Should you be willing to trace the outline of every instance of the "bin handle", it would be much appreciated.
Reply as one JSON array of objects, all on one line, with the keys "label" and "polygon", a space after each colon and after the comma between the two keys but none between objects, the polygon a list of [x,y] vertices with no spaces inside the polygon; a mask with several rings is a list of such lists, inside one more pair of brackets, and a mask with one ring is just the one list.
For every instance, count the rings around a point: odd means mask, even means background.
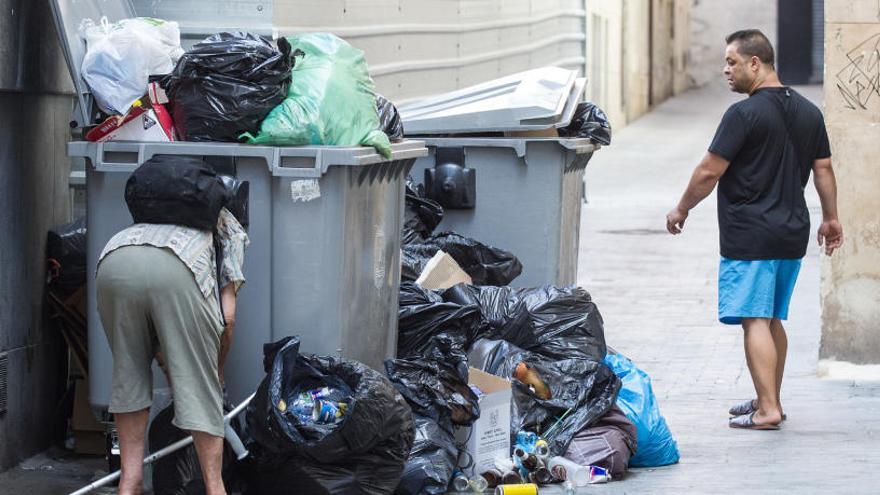
[{"label": "bin handle", "polygon": [[[210,146],[206,146],[202,143],[177,142],[165,143],[110,142],[104,143],[89,143],[96,145],[93,166],[95,170],[103,172],[130,172],[138,166],[156,155],[167,153],[177,155],[247,157],[263,158],[266,162],[267,167],[271,172],[278,161],[279,148],[248,146],[233,144],[218,144],[214,143]],[[105,159],[106,154],[110,152],[127,156],[136,155],[135,160],[123,162],[112,162]]]},{"label": "bin handle", "polygon": [[[323,148],[311,149],[286,148],[279,151],[279,156],[272,165],[271,172],[274,176],[283,177],[311,179],[320,179],[327,169]],[[310,158],[314,160],[311,167],[286,167],[282,166],[283,157],[297,157]]]}]

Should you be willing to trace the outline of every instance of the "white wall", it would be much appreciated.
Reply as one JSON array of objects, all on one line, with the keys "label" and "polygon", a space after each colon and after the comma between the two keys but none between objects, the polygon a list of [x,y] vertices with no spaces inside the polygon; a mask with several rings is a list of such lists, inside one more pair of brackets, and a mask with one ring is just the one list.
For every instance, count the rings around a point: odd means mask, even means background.
[{"label": "white wall", "polygon": [[725,84],[721,74],[724,59],[725,37],[736,30],[751,28],[761,29],[775,47],[777,36],[777,9],[775,1],[759,0],[739,0],[735,2],[723,0],[692,0],[690,15],[690,62],[687,70],[693,86],[700,86],[710,83],[720,85]]}]

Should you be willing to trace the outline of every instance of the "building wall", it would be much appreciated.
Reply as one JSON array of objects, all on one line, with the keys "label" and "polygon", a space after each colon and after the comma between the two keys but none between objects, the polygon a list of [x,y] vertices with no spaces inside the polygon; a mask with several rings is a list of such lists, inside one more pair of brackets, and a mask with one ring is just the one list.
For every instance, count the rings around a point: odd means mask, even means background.
[{"label": "building wall", "polygon": [[583,74],[585,61],[585,0],[378,0],[367,2],[340,0],[132,0],[139,15],[149,15],[179,21],[186,42],[191,43],[229,24],[266,35],[285,36],[314,31],[331,31],[364,51],[379,92],[399,103],[433,94],[442,93],[529,69],[550,65],[556,65],[579,70]]},{"label": "building wall", "polygon": [[760,29],[775,46],[777,38],[777,11],[776,2],[769,2],[765,0],[741,0],[734,2],[719,0],[692,0],[690,8],[690,24],[689,61],[684,71],[689,79],[692,86],[698,87],[709,83],[726,87],[722,74],[725,44],[724,38],[729,34],[739,29],[754,28]]},{"label": "building wall", "polygon": [[823,260],[821,292],[823,326],[820,353],[821,358],[861,363],[880,363],[880,234],[880,146],[880,4],[875,0],[827,0],[825,4],[825,117],[830,137],[838,188],[839,215],[844,229],[845,241],[843,247],[831,257]]},{"label": "building wall", "polygon": [[68,125],[73,104],[72,87],[53,26],[45,21],[52,18],[45,0],[0,0],[0,325],[0,355],[8,358],[7,412],[0,414],[0,471],[62,438],[64,414],[59,405],[65,386],[66,346],[46,316],[43,303],[45,268],[45,239],[49,228],[69,221],[68,163],[64,146],[70,133]]},{"label": "building wall", "polygon": [[618,0],[587,2],[586,20],[587,24],[587,76],[590,82],[586,95],[606,111],[613,127],[620,127],[644,114],[653,106],[690,87],[690,81],[685,74],[689,53],[689,20],[690,0]]}]

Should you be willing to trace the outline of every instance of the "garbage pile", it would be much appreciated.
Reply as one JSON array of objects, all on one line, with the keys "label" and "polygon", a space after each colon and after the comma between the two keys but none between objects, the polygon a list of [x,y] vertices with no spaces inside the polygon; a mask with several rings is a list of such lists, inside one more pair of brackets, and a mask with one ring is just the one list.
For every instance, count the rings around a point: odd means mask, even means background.
[{"label": "garbage pile", "polygon": [[131,18],[112,23],[103,18],[99,23],[86,19],[79,31],[87,46],[80,70],[103,116],[85,135],[89,141],[127,140],[167,142],[173,141],[242,142],[254,144],[372,146],[387,159],[391,153],[390,142],[403,139],[403,125],[394,103],[377,94],[362,51],[330,33],[311,33],[272,41],[256,34],[245,32],[224,32],[213,34],[185,51],[181,47],[178,23],[154,18]]},{"label": "garbage pile", "polygon": [[[656,406],[649,378],[627,359],[606,348],[602,317],[587,291],[578,287],[509,287],[523,267],[512,253],[451,232],[433,233],[442,223],[444,207],[424,196],[422,187],[408,180],[398,326],[398,360],[386,363],[387,374],[394,381],[402,362],[422,372],[470,368],[470,374],[459,374],[458,388],[468,380],[478,400],[478,414],[464,416],[474,424],[450,422],[444,414],[450,389],[421,378],[415,392],[399,387],[414,411],[418,437],[397,493],[440,493],[444,490],[478,491],[510,485],[563,483],[570,488],[622,478],[629,466],[657,466],[678,462],[678,449]],[[474,446],[467,436],[474,434],[487,414],[498,414],[486,398],[496,398],[497,393],[474,384],[475,373],[485,372],[509,383],[509,429],[505,429],[506,445],[487,455],[485,446]],[[449,424],[459,425],[452,443]]]}]

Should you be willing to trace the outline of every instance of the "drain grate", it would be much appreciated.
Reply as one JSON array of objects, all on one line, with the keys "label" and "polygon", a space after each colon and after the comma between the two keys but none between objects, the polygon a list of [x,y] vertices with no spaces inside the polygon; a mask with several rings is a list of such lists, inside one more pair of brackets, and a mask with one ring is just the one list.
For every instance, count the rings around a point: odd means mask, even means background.
[{"label": "drain grate", "polygon": [[0,354],[0,414],[7,412],[7,394],[8,372],[8,355],[5,353]]}]

